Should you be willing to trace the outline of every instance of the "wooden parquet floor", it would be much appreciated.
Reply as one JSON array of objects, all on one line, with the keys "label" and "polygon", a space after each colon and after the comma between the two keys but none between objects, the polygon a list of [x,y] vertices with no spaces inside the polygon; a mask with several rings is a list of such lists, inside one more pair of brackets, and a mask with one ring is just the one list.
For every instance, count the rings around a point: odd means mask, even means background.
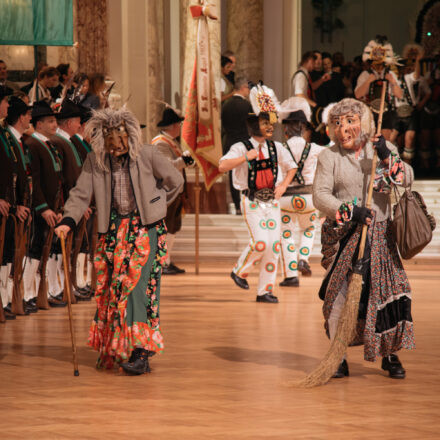
[{"label": "wooden parquet floor", "polygon": [[44,311],[0,326],[0,439],[214,439],[440,439],[440,319],[440,260],[407,265],[413,292],[413,316],[415,323],[417,349],[399,354],[408,373],[405,380],[391,380],[380,368],[380,362],[370,363],[363,361],[362,347],[351,348],[348,355],[351,377],[332,381],[325,386],[309,390],[286,387],[286,381],[300,379],[318,363],[329,345],[324,333],[320,301],[316,294],[324,272],[315,261],[312,265],[313,277],[302,279],[300,288],[277,288],[280,305],[256,304],[254,295],[256,275],[250,277],[251,290],[246,292],[235,287],[229,277],[231,263],[203,264],[198,278],[192,271],[182,276],[163,278],[161,297],[161,320],[166,346],[163,356],[152,358],[152,374],[129,378],[119,373],[99,372],[95,368],[96,353],[84,345],[94,310],[93,302],[73,306],[80,364],[80,377],[73,377],[67,309]]}]

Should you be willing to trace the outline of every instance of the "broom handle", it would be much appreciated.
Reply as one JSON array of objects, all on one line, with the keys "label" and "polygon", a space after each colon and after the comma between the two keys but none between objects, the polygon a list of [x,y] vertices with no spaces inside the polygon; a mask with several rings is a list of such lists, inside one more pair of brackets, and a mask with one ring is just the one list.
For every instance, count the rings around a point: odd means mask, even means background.
[{"label": "broom handle", "polygon": [[[371,204],[373,192],[374,180],[375,175],[376,171],[377,161],[377,151],[378,150],[374,149],[374,154],[372,162],[371,174],[370,179],[367,198],[366,205],[367,208],[371,208]],[[378,119],[376,135],[379,136],[381,133],[381,131],[383,116],[387,82],[383,81],[382,87],[379,116]],[[368,225],[364,224],[362,230],[359,252],[358,257],[359,260],[363,258],[365,249],[366,239],[368,229]]]},{"label": "broom handle", "polygon": [[69,268],[69,264],[66,251],[66,247],[64,234],[62,231],[60,235],[63,261],[64,272],[65,278],[65,286],[67,290],[67,299],[69,319],[71,339],[72,345],[73,363],[74,369],[74,376],[79,376],[79,372],[78,365],[76,344],[75,335],[73,325],[72,307],[71,300],[71,289]]}]

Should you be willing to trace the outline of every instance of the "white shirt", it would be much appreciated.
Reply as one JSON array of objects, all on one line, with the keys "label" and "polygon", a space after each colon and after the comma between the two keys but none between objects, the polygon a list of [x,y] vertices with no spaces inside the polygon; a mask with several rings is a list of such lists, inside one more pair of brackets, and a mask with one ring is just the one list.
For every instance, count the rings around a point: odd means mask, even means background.
[{"label": "white shirt", "polygon": [[42,134],[36,131],[33,131],[35,132],[31,135],[35,136],[35,137],[43,142],[46,142],[50,140]]},{"label": "white shirt", "polygon": [[[356,86],[355,91],[367,81],[370,74],[371,73],[375,74],[376,80],[383,79],[384,79],[386,73],[386,69],[383,69],[380,73],[374,70],[368,71],[364,71],[359,75]],[[391,84],[389,82],[388,84],[388,93],[390,97],[391,95],[391,100],[395,99]],[[389,71],[396,83],[398,83],[398,79],[395,73],[391,71]],[[367,89],[367,94],[360,98],[360,99],[368,97],[368,91]]]},{"label": "white shirt", "polygon": [[9,125],[8,124],[8,128],[13,135],[19,143],[20,142],[21,142],[22,133],[21,135],[13,126]]},{"label": "white shirt", "polygon": [[[304,163],[302,171],[302,175],[304,179],[304,185],[312,185],[316,171],[318,156],[321,151],[326,148],[313,143],[311,143],[311,147],[307,158]],[[294,136],[287,141],[287,145],[295,160],[297,164],[300,162],[303,151],[305,147],[306,143],[305,139],[299,136]]]},{"label": "white shirt", "polygon": [[307,97],[308,95],[309,82],[308,81],[309,75],[308,70],[303,67],[300,67],[299,70],[305,73],[296,73],[292,79],[291,89],[292,87],[292,96],[303,95]]},{"label": "white shirt", "polygon": [[69,142],[70,142],[70,138],[69,134],[59,127],[58,126],[56,133],[64,138]]},{"label": "white shirt", "polygon": [[[415,106],[418,100],[414,90],[414,85],[419,82],[419,79],[415,79],[415,73],[404,74],[404,80],[408,89],[409,94],[412,101],[412,105]],[[403,80],[399,79],[398,83],[404,92],[402,98],[403,99],[396,99],[396,108],[404,105],[410,105],[407,99],[404,89]]]},{"label": "white shirt", "polygon": [[[289,170],[297,168],[297,166],[286,148],[279,142],[275,142],[275,145],[277,154],[278,166],[277,179],[275,183],[275,186],[279,185],[283,180],[285,175]],[[247,161],[232,170],[232,174],[233,186],[238,190],[242,191],[248,189],[248,173],[249,169]],[[239,142],[232,145],[228,153],[221,158],[220,161],[242,157],[247,153],[247,149],[243,142]],[[269,153],[267,143],[264,142],[262,149],[264,158],[269,158]],[[253,137],[249,139],[254,148],[258,150],[259,146],[259,142]]]},{"label": "white shirt", "polygon": [[220,78],[220,89],[221,93],[224,93],[226,89],[226,81],[222,78]]}]

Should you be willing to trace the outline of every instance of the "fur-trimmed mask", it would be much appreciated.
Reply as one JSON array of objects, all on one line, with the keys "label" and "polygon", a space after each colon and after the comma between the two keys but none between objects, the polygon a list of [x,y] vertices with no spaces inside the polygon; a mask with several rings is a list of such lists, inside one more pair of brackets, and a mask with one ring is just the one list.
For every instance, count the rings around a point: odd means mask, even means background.
[{"label": "fur-trimmed mask", "polygon": [[345,149],[355,150],[364,145],[368,140],[374,136],[375,130],[374,118],[369,108],[363,102],[350,98],[345,98],[333,106],[329,112],[328,120],[329,124],[329,135],[330,139],[341,146]]},{"label": "fur-trimmed mask", "polygon": [[87,123],[85,127],[85,136],[90,138],[92,147],[95,153],[98,167],[104,171],[110,171],[105,162],[105,158],[107,154],[111,154],[115,156],[120,156],[128,153],[131,159],[136,159],[142,146],[142,137],[139,122],[131,111],[130,112],[125,106],[117,110],[109,108],[93,111],[91,119]]}]

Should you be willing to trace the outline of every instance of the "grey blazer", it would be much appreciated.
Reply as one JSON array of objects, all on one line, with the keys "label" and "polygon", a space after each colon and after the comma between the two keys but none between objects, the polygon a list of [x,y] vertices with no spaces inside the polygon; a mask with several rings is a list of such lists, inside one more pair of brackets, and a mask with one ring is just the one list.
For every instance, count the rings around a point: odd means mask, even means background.
[{"label": "grey blazer", "polygon": [[[162,155],[152,145],[144,145],[141,149],[139,155],[136,160],[130,159],[129,170],[135,198],[142,224],[146,225],[154,223],[166,217],[167,207],[181,192],[184,181],[180,172]],[[112,202],[111,173],[98,169],[95,153],[91,151],[86,159],[75,187],[70,191],[68,199],[64,207],[64,214],[62,223],[71,225],[70,217],[77,225],[89,205],[92,195],[94,195],[97,209],[97,225],[99,233],[106,233],[108,229]],[[108,154],[105,159],[106,166],[110,169],[110,159]]]},{"label": "grey blazer", "polygon": [[[351,201],[357,196],[358,206],[365,206],[370,178],[372,160],[374,153],[374,148],[370,141],[364,147],[363,156],[356,160],[354,151],[346,150],[337,144],[329,148],[324,149],[318,156],[318,163],[313,186],[313,202],[315,207],[330,218],[335,219],[337,211],[342,203]],[[373,191],[372,208],[375,212],[377,221],[383,221],[389,218],[391,214],[390,194]],[[404,188],[410,186],[413,180],[413,171],[410,165],[403,162],[405,173],[403,184]],[[392,152],[397,152],[396,146],[387,141],[387,146]]]}]

